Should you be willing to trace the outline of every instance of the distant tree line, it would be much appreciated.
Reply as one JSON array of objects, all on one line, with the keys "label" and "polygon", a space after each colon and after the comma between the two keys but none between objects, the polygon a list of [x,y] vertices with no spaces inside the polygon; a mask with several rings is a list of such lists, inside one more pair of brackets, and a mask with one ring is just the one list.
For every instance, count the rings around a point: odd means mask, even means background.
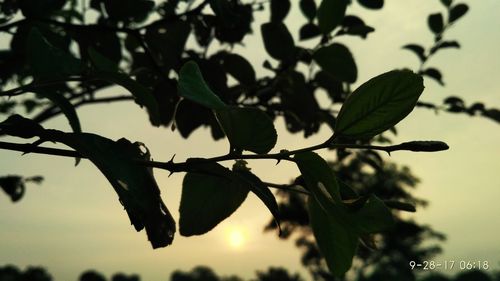
[{"label": "distant tree line", "polygon": [[[51,275],[44,267],[27,267],[24,271],[13,265],[7,265],[0,268],[0,281],[54,281]],[[178,270],[174,271],[168,280],[171,281],[244,281],[246,280],[236,275],[226,276],[218,276],[211,268],[204,266],[198,266],[187,272]],[[475,270],[461,272],[451,278],[439,273],[430,273],[418,281],[500,281],[500,272],[491,272]],[[271,267],[264,271],[256,271],[256,277],[247,281],[305,281],[298,273],[290,274],[287,269],[279,267]],[[117,273],[112,276],[111,279],[107,279],[103,274],[93,270],[87,270],[80,275],[78,281],[141,281],[140,275],[135,274],[127,275],[123,273]]]}]

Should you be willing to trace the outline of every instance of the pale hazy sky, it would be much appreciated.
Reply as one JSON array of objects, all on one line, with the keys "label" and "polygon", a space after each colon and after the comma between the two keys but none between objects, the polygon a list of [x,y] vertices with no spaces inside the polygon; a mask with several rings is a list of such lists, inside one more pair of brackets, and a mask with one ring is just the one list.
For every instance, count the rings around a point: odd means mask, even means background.
[{"label": "pale hazy sky", "polygon": [[[47,267],[57,280],[75,280],[82,271],[92,268],[109,275],[118,271],[137,273],[146,281],[165,281],[173,269],[188,270],[197,265],[208,265],[221,274],[237,274],[250,278],[255,271],[272,265],[300,271],[304,277],[309,277],[300,264],[300,254],[292,241],[278,241],[275,234],[261,232],[270,217],[266,209],[254,196],[250,196],[237,212],[211,232],[201,237],[185,238],[177,235],[172,246],[153,251],[150,247],[145,234],[135,232],[115,193],[104,177],[87,160],[73,168],[74,160],[32,154],[21,157],[17,152],[0,151],[0,166],[3,174],[44,175],[46,179],[42,186],[30,185],[23,200],[17,204],[11,204],[6,196],[0,196],[0,265],[10,263],[23,267],[27,265],[41,265]],[[500,125],[489,120],[445,113],[436,114],[426,109],[417,109],[399,125],[399,141],[416,140],[443,140],[452,147],[449,151],[433,154],[393,153],[392,160],[409,165],[422,182],[414,194],[429,200],[431,205],[412,216],[419,222],[431,225],[448,236],[443,255],[435,260],[488,260],[495,268],[500,269],[500,241],[499,237],[500,191],[499,157]],[[500,57],[498,53],[500,0],[468,0],[471,10],[447,35],[447,39],[458,39],[463,47],[460,51],[442,51],[429,64],[441,68],[446,84],[444,88],[427,79],[423,100],[439,102],[445,97],[452,95],[464,96],[467,102],[481,101],[492,107],[500,107],[499,93]],[[427,30],[426,15],[443,10],[438,0],[388,0],[383,10],[374,12],[352,6],[348,12],[362,15],[366,22],[377,29],[366,41],[357,38],[340,40],[350,47],[359,65],[359,82],[394,68],[417,67],[417,59],[410,53],[399,48],[411,42],[431,44],[433,38]],[[111,106],[102,105],[83,108],[78,112],[85,131],[101,134],[113,139],[124,137],[146,143],[157,160],[169,160],[174,153],[179,161],[188,157],[213,156],[225,153],[228,149],[225,141],[213,142],[207,130],[197,130],[187,141],[169,130],[150,127],[145,113],[135,105],[122,103]],[[155,171],[164,200],[177,219],[183,173],[169,176],[167,172]],[[285,183],[297,174],[296,167],[284,163],[274,167],[274,161],[251,162],[253,171],[268,181]],[[288,135],[281,121],[276,124],[280,135],[275,150],[296,148],[315,144],[327,138],[331,132],[325,126],[318,135],[305,140],[299,135]],[[246,39],[246,48],[236,47],[236,51],[249,56],[258,66],[267,56],[260,41],[259,26],[254,24],[255,35]],[[242,247],[236,249],[227,243],[232,229],[240,229],[246,238]],[[293,2],[295,10],[286,20],[294,34],[304,21]],[[46,127],[68,129],[67,121],[62,117],[47,123]],[[267,19],[266,13],[257,16],[257,23]]]}]

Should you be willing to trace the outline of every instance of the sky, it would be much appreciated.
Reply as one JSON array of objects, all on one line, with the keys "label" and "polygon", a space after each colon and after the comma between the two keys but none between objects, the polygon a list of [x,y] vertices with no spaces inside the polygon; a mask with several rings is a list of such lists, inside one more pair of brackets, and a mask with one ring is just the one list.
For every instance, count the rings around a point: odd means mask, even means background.
[{"label": "sky", "polygon": [[[0,265],[10,263],[18,266],[39,265],[46,267],[56,280],[77,280],[78,275],[86,269],[95,269],[109,276],[118,271],[141,274],[142,280],[153,281],[167,280],[173,269],[188,270],[198,265],[208,265],[222,275],[237,274],[247,278],[270,266],[281,266],[308,276],[300,264],[300,253],[292,241],[279,241],[274,233],[263,233],[263,227],[272,217],[261,202],[251,195],[233,215],[206,235],[187,238],[177,235],[172,246],[152,251],[144,232],[136,233],[110,185],[94,166],[85,160],[76,168],[73,159],[31,154],[23,156],[16,152],[0,151],[0,165],[3,174],[42,175],[46,178],[41,186],[29,185],[25,197],[17,204],[12,204],[6,196],[0,196]],[[396,142],[415,140],[442,140],[449,144],[450,150],[434,154],[403,152],[392,153],[391,160],[410,166],[421,182],[414,194],[430,201],[430,206],[409,216],[446,234],[448,238],[443,245],[444,253],[436,257],[435,261],[486,260],[496,269],[500,269],[500,227],[498,223],[500,215],[500,178],[497,161],[500,156],[500,125],[484,118],[433,112],[425,109],[416,109],[398,125],[399,132]],[[480,101],[491,107],[500,108],[499,94],[500,60],[497,48],[500,42],[498,34],[500,1],[494,0],[466,1],[472,10],[445,35],[447,39],[456,39],[461,43],[462,49],[442,51],[429,63],[443,71],[446,87],[442,87],[428,79],[422,100],[439,102],[445,97],[453,95],[463,96],[468,103]],[[344,38],[339,41],[349,46],[359,66],[358,84],[388,70],[405,67],[416,69],[419,63],[414,55],[399,48],[408,43],[431,44],[433,39],[427,27],[426,18],[428,14],[444,10],[438,0],[388,0],[382,11],[368,11],[353,4],[347,13],[361,15],[365,22],[377,30],[365,41],[358,38]],[[156,160],[169,160],[175,153],[177,162],[190,157],[206,157],[224,154],[228,150],[226,141],[213,142],[207,130],[199,129],[186,141],[166,128],[150,128],[147,115],[133,103],[81,107],[79,114],[84,131],[101,134],[112,139],[124,137],[146,143]],[[155,174],[164,200],[177,220],[183,174],[168,176],[168,172],[156,170]],[[250,161],[252,170],[268,182],[286,183],[298,173],[295,166],[284,163],[276,166],[274,161]],[[254,25],[254,35],[245,39],[245,46],[237,46],[234,50],[249,57],[261,74],[267,71],[258,67],[267,56],[261,42],[258,25],[267,20],[268,14],[262,13],[257,15]],[[282,120],[276,123],[279,137],[275,150],[300,148],[318,143],[330,136],[331,132],[326,126],[316,135],[308,139],[286,133]],[[295,1],[286,22],[295,35],[303,20]],[[69,130],[67,121],[62,117],[47,122],[45,127]],[[110,93],[122,93],[124,89],[114,88]]]}]

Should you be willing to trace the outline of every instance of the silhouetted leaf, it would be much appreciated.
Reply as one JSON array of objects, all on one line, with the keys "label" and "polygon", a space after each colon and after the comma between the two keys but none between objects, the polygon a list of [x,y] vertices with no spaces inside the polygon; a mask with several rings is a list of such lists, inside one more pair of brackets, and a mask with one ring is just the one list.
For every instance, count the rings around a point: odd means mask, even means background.
[{"label": "silhouetted leaf", "polygon": [[[182,99],[178,104],[175,116],[175,125],[179,132],[183,138],[188,138],[192,132],[201,126],[208,126],[210,123],[210,119],[214,119],[217,127],[219,126],[211,109],[205,107],[199,104],[186,99]],[[196,111],[196,115],[191,114]]]},{"label": "silhouetted leaf", "polygon": [[[10,100],[0,100],[0,114],[7,114],[11,113],[14,108],[16,107],[17,103],[16,101]],[[26,109],[26,111],[28,114],[32,111],[29,109],[32,109],[37,106],[38,103],[34,104],[33,103],[33,107],[30,106],[25,104],[26,102],[31,103],[30,100],[25,100],[23,103]]]},{"label": "silhouetted leaf", "polygon": [[451,97],[447,97],[443,102],[444,104],[448,105],[448,106],[447,110],[450,112],[464,112],[466,108],[465,103],[461,98],[454,96],[449,96]]},{"label": "silhouetted leaf", "polygon": [[414,205],[409,203],[397,201],[392,201],[384,201],[385,205],[389,208],[403,211],[412,212],[416,212],[416,209]]},{"label": "silhouetted leaf", "polygon": [[71,55],[54,46],[49,42],[47,40],[37,28],[32,28],[28,35],[27,42],[27,56],[31,71],[34,76],[35,80],[43,80],[53,78],[66,78],[67,76],[80,74],[82,69],[80,61]]},{"label": "silhouetted leaf", "polygon": [[228,169],[216,163],[207,163],[205,164],[193,164],[192,168],[194,171],[188,172],[185,176],[183,182],[182,193],[179,211],[180,214],[179,225],[181,235],[185,236],[200,235],[212,230],[215,226],[228,217],[239,207],[246,198],[249,191],[245,184]]},{"label": "silhouetted leaf", "polygon": [[337,216],[329,214],[312,198],[309,198],[308,203],[308,207],[310,223],[312,229],[317,243],[320,250],[325,259],[329,269],[334,276],[341,276],[351,268],[353,257],[357,250],[359,237],[351,232],[353,231],[344,227]]},{"label": "silhouetted leaf", "polygon": [[356,82],[357,76],[357,67],[353,57],[348,48],[343,45],[335,43],[328,46],[320,48],[314,53],[313,58],[315,61],[322,69],[330,74],[337,79],[341,81],[352,83]]},{"label": "silhouetted leaf", "polygon": [[345,35],[343,34],[351,35],[355,35],[359,36],[364,39],[367,37],[368,33],[372,33],[375,29],[371,27],[366,25],[363,20],[356,16],[348,15],[346,15],[343,20],[341,25],[342,29],[336,34],[341,35]]},{"label": "silhouetted leaf", "polygon": [[482,115],[491,119],[499,123],[500,123],[500,110],[496,109],[488,109],[483,111]]},{"label": "silhouetted leaf", "polygon": [[187,22],[179,20],[177,21],[169,22],[164,24],[151,27],[146,30],[145,40],[150,48],[156,54],[156,56],[161,58],[161,63],[164,69],[170,69],[172,68],[177,69],[181,61],[181,56],[183,52],[188,38],[191,32],[191,25]]},{"label": "silhouetted leaf", "polygon": [[431,31],[436,34],[440,34],[443,31],[444,23],[443,17],[441,13],[435,13],[437,14],[433,14],[429,15],[428,20],[428,24]]},{"label": "silhouetted leaf", "polygon": [[337,117],[335,134],[351,138],[369,138],[386,130],[392,127],[409,114],[413,109],[424,88],[422,77],[407,70],[398,70],[385,73],[374,78],[363,84],[352,93],[345,101]]},{"label": "silhouetted leaf", "polygon": [[19,3],[19,7],[23,15],[28,18],[46,18],[52,13],[62,8],[66,4],[67,0],[24,0],[22,1],[15,1]]},{"label": "silhouetted leaf", "polygon": [[427,68],[422,71],[422,74],[431,78],[438,82],[441,86],[444,86],[444,82],[442,80],[442,75],[440,71],[438,69],[430,67],[431,68]]},{"label": "silhouetted leaf", "polygon": [[177,93],[177,81],[173,79],[163,79],[153,88],[153,94],[158,105],[160,118],[160,124],[164,126],[168,126],[173,118],[174,112],[179,101],[179,96]]},{"label": "silhouetted leaf", "polygon": [[18,176],[3,176],[5,177],[0,177],[0,186],[3,191],[9,196],[12,202],[16,202],[20,200],[23,196],[25,191],[25,185],[23,180],[22,177]]},{"label": "silhouetted leaf", "polygon": [[179,72],[178,92],[180,96],[186,98],[202,105],[211,109],[224,109],[226,106],[224,102],[220,100],[220,99],[208,86],[205,81],[197,64],[193,61],[189,61],[183,65]]},{"label": "silhouetted leaf", "polygon": [[336,79],[329,74],[325,71],[318,71],[315,76],[314,80],[318,85],[320,87],[324,88],[328,93],[329,98],[333,101],[331,102],[337,103],[343,101],[344,91],[343,87],[342,82]]},{"label": "silhouetted leaf", "polygon": [[233,168],[234,173],[238,175],[244,179],[248,184],[249,189],[262,201],[269,210],[273,216],[278,227],[280,230],[280,218],[278,205],[276,199],[271,191],[260,179],[260,178],[255,175],[248,170],[236,170]]},{"label": "silhouetted leaf", "polygon": [[456,41],[443,41],[441,42],[430,50],[431,55],[432,54],[436,52],[441,49],[448,48],[460,48],[460,46],[458,42]]},{"label": "silhouetted leaf", "polygon": [[44,88],[36,89],[36,93],[42,97],[46,98],[56,105],[56,106],[60,108],[62,113],[65,115],[68,120],[71,127],[74,132],[81,132],[81,127],[79,119],[76,111],[73,105],[69,101],[63,94],[64,93],[57,92],[50,88],[46,89]]},{"label": "silhouetted leaf", "polygon": [[447,7],[448,7],[452,4],[452,0],[440,0],[443,5]]},{"label": "silhouetted leaf", "polygon": [[306,24],[302,26],[299,32],[299,39],[301,40],[305,40],[313,38],[318,36],[321,35],[321,31],[318,26],[312,23],[306,23]]},{"label": "silhouetted leaf", "polygon": [[317,13],[318,23],[321,30],[324,34],[328,34],[338,26],[342,21],[345,15],[346,10],[347,6],[347,0],[322,0]]},{"label": "silhouetted leaf", "polygon": [[214,0],[210,2],[212,8],[214,7],[213,3],[222,3],[217,7],[222,7],[222,9],[217,8],[214,11],[216,15],[215,37],[222,42],[233,44],[241,42],[245,36],[251,32],[251,24],[253,20],[253,7],[254,5],[246,3],[242,3],[242,1]]},{"label": "silhouetted leaf", "polygon": [[196,40],[201,46],[208,46],[213,38],[213,34],[212,33],[214,28],[215,22],[215,17],[211,15],[205,15],[205,16],[193,19],[193,28]]},{"label": "silhouetted leaf", "polygon": [[272,121],[263,111],[257,108],[241,107],[227,107],[229,108],[217,110],[216,113],[217,118],[224,132],[228,138],[232,148],[251,151],[257,153],[267,153],[275,146],[277,139],[277,134]]},{"label": "silhouetted leaf", "polygon": [[231,54],[229,53],[224,55],[223,60],[223,66],[226,71],[237,80],[241,83],[247,85],[253,85],[256,81],[256,75],[255,71],[250,63],[243,57],[237,54]]},{"label": "silhouetted leaf", "polygon": [[[81,65],[80,61],[68,53],[66,53],[50,44],[37,28],[33,28],[30,32],[27,39],[28,47],[28,61],[32,69],[35,80],[43,80],[49,78],[65,78],[68,76],[81,73]],[[62,93],[58,92],[52,87],[38,87],[33,90],[41,96],[48,99],[54,104],[60,108],[69,121],[70,125],[74,132],[81,132],[81,126],[76,111],[73,106]]]},{"label": "silhouetted leaf", "polygon": [[406,49],[412,51],[413,53],[417,55],[421,62],[427,61],[426,60],[427,58],[425,54],[425,50],[421,45],[413,44],[408,44],[404,46],[401,48]]},{"label": "silhouetted leaf", "polygon": [[453,6],[450,11],[449,16],[449,22],[452,23],[459,19],[460,18],[467,13],[469,9],[468,5],[461,3],[458,4]]},{"label": "silhouetted leaf", "polygon": [[85,133],[75,134],[60,133],[54,135],[51,140],[64,143],[74,149],[83,156],[89,159],[106,177],[113,187],[129,216],[131,222],[137,231],[145,229],[153,248],[164,247],[172,243],[175,231],[175,223],[167,208],[160,197],[160,191],[153,175],[152,168],[139,164],[135,160],[151,161],[149,153],[142,143],[132,143],[125,138],[115,141],[97,135]]},{"label": "silhouetted leaf", "polygon": [[300,0],[299,5],[300,3],[300,8],[303,14],[308,20],[310,22],[312,22],[316,16],[317,10],[316,2],[313,0]]},{"label": "silhouetted leaf", "polygon": [[384,0],[358,0],[359,3],[363,6],[370,9],[380,9],[382,8],[384,4]]},{"label": "silhouetted leaf", "polygon": [[44,132],[44,128],[36,122],[30,119],[25,118],[17,114],[15,114],[8,117],[7,119],[0,123],[0,133],[12,136],[24,138],[28,139],[34,137],[39,136]]},{"label": "silhouetted leaf", "polygon": [[153,9],[155,5],[154,1],[146,0],[100,0],[103,4],[110,19],[117,21],[131,22],[129,21],[141,22],[145,20],[149,14]]},{"label": "silhouetted leaf", "polygon": [[474,115],[477,111],[478,112],[482,113],[485,109],[485,105],[482,103],[474,103],[474,104],[470,106],[468,110],[472,112]]},{"label": "silhouetted leaf", "polygon": [[281,22],[285,19],[289,12],[291,4],[290,5],[290,0],[271,0],[270,3],[271,18],[271,22]]},{"label": "silhouetted leaf", "polygon": [[272,22],[270,23],[266,23],[261,26],[261,31],[263,38],[265,48],[268,54],[272,57],[278,60],[283,61],[287,61],[293,59],[295,55],[295,44],[293,38],[285,24],[278,22]]},{"label": "silhouetted leaf", "polygon": [[136,81],[132,79],[126,74],[115,71],[116,67],[113,62],[108,59],[91,48],[89,51],[89,56],[96,70],[94,74],[97,78],[114,83],[123,87],[129,91],[135,98],[136,102],[140,105],[145,106],[147,110],[153,125],[158,126],[161,124],[159,108],[152,91]]}]

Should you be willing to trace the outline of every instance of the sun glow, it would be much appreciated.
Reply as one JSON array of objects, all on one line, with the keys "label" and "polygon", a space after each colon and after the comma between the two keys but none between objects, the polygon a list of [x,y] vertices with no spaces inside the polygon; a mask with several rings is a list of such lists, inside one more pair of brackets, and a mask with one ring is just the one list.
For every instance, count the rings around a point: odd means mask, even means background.
[{"label": "sun glow", "polygon": [[246,238],[245,240],[245,236],[241,230],[237,229],[231,229],[229,233],[228,238],[230,246],[234,248],[240,248],[244,245]]}]

